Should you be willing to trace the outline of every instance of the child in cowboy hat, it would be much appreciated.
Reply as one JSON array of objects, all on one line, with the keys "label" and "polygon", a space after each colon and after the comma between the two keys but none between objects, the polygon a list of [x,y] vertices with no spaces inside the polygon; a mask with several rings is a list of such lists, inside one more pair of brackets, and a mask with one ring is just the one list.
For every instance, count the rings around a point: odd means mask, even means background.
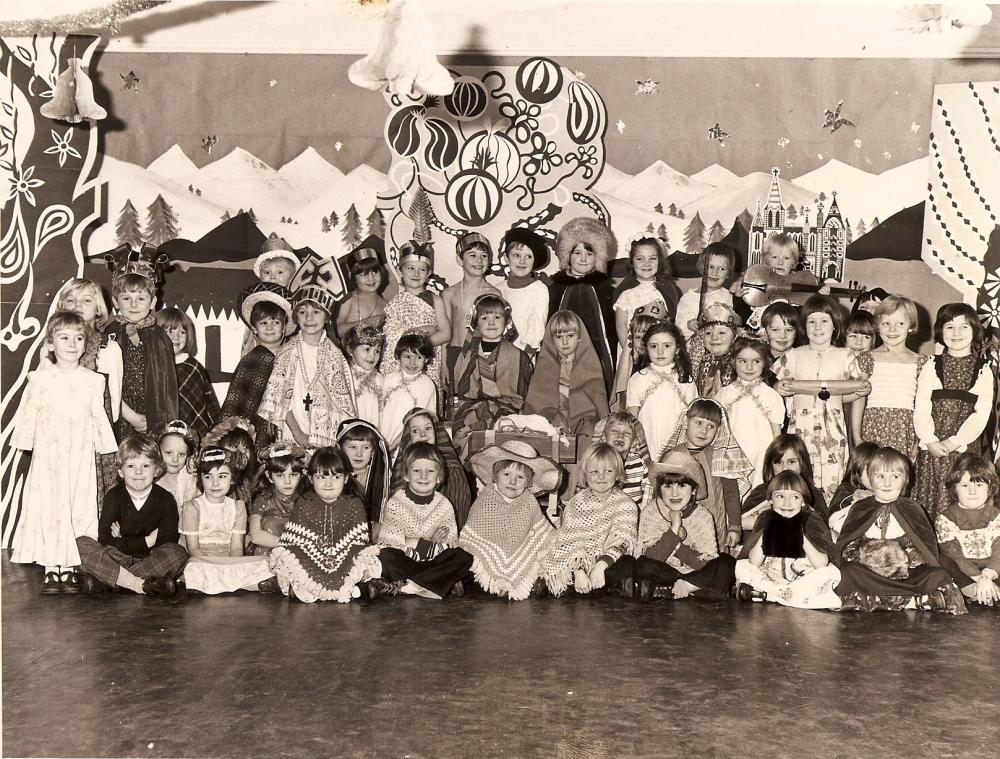
[{"label": "child in cowboy hat", "polygon": [[527,598],[540,577],[544,551],[552,530],[535,497],[558,487],[560,475],[558,466],[550,460],[540,456],[529,443],[511,440],[499,445],[493,445],[471,456],[469,463],[476,475],[487,485],[474,502],[467,522],[461,533],[458,545],[473,556],[472,572],[480,586],[490,593],[515,601]]}]

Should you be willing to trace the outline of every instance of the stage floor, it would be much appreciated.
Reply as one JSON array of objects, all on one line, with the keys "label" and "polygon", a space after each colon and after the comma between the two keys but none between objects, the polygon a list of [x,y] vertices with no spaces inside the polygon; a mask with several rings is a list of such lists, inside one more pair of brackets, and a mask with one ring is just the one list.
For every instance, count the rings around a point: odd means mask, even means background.
[{"label": "stage floor", "polygon": [[2,562],[3,756],[394,757],[899,757],[996,756],[1000,748],[999,610],[977,608],[961,619],[924,612],[868,615],[790,610],[772,605],[685,601],[641,606],[616,597],[541,599],[512,604],[473,593],[439,602],[407,597],[358,603],[307,605],[272,596],[146,598],[124,595],[40,597],[40,568],[9,564]]}]

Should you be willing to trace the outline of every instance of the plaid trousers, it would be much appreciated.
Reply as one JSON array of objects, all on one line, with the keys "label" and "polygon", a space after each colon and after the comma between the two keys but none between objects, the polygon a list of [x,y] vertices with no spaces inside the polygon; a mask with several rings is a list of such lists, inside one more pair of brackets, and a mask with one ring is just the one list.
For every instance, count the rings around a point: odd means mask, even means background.
[{"label": "plaid trousers", "polygon": [[114,547],[103,545],[91,538],[84,536],[77,538],[77,545],[81,560],[81,569],[108,585],[116,586],[121,568],[126,568],[133,574],[143,579],[168,576],[175,578],[180,575],[188,559],[187,551],[176,542],[154,546],[146,557],[136,557],[125,553]]}]

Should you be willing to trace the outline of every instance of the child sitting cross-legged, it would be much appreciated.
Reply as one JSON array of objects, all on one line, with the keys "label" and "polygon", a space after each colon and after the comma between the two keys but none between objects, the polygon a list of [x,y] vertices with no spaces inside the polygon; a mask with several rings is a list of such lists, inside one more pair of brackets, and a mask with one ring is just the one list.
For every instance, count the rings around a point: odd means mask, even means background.
[{"label": "child sitting cross-legged", "polygon": [[380,578],[369,583],[370,595],[403,593],[441,600],[454,589],[459,596],[464,590],[462,583],[472,565],[473,557],[457,546],[458,534],[453,507],[437,489],[443,482],[445,467],[441,454],[429,443],[415,443],[408,448],[403,461],[406,485],[389,499],[383,510],[378,542],[382,547],[378,557],[382,567]]},{"label": "child sitting cross-legged", "polygon": [[997,499],[1000,488],[996,469],[986,458],[968,451],[959,457],[945,482],[950,502],[936,519],[935,526],[941,551],[942,566],[952,574],[966,598],[988,606],[1000,605],[1000,584],[997,577],[1000,572],[1000,511]]},{"label": "child sitting cross-legged", "polygon": [[628,555],[621,557],[606,573],[609,589],[644,602],[663,599],[678,599],[690,596],[715,599],[726,598],[733,586],[735,559],[727,553],[720,553],[713,517],[704,506],[708,491],[704,471],[698,462],[686,451],[675,451],[667,454],[662,463],[653,465],[655,474],[655,494],[640,515],[636,556]]},{"label": "child sitting cross-legged", "polygon": [[82,573],[81,590],[90,593],[99,593],[115,587],[121,587],[139,594],[172,595],[176,592],[175,580],[180,574],[188,558],[186,550],[178,544],[178,508],[172,496],[154,481],[164,468],[157,442],[147,435],[133,434],[121,442],[117,456],[121,481],[107,492],[99,520],[97,541],[87,536],[77,537]]},{"label": "child sitting cross-legged", "polygon": [[801,476],[791,471],[782,471],[769,482],[768,491],[770,507],[759,516],[736,564],[737,596],[740,600],[768,600],[787,606],[810,609],[840,609],[841,602],[834,589],[840,581],[840,571],[829,561],[833,547],[828,528],[822,517],[810,507],[811,490]]},{"label": "child sitting cross-legged", "polygon": [[761,466],[761,484],[754,487],[743,499],[741,510],[742,514],[742,528],[747,533],[752,530],[757,518],[766,507],[768,485],[773,477],[782,471],[789,470],[799,474],[810,488],[812,508],[826,519],[829,513],[823,493],[813,483],[813,472],[811,460],[805,444],[799,436],[794,434],[781,434],[774,438],[765,450]]},{"label": "child sitting cross-legged", "polygon": [[493,445],[471,456],[469,462],[478,477],[486,486],[473,504],[468,521],[461,533],[458,545],[473,556],[472,571],[479,585],[488,592],[514,601],[526,599],[539,581],[544,551],[552,529],[535,496],[556,489],[560,479],[559,469],[552,461],[538,455],[529,443],[513,440],[499,445]]},{"label": "child sitting cross-legged", "polygon": [[335,600],[343,604],[360,597],[359,582],[378,575],[378,549],[369,544],[369,529],[363,503],[355,492],[350,463],[339,447],[320,447],[311,457],[307,470],[312,490],[299,496],[282,533],[278,545],[271,551],[270,566],[277,578],[281,592],[293,599],[308,602]]},{"label": "child sitting cross-legged", "polygon": [[244,556],[244,540],[247,528],[247,510],[244,502],[235,500],[230,494],[234,487],[234,468],[240,470],[242,462],[233,463],[239,454],[219,448],[204,448],[200,454],[198,469],[202,494],[184,504],[181,510],[181,533],[190,558],[185,569],[184,578],[187,589],[209,594],[233,592],[240,590],[259,590],[263,592],[278,592],[265,556]]},{"label": "child sitting cross-legged", "polygon": [[962,593],[947,570],[941,568],[936,535],[921,505],[903,496],[909,483],[910,463],[904,455],[889,447],[882,447],[874,454],[867,470],[874,495],[853,504],[843,525],[833,556],[840,568],[842,579],[836,590],[842,601],[842,609],[863,611],[917,609],[930,609],[958,615],[967,613]]},{"label": "child sitting cross-legged", "polygon": [[582,455],[579,465],[581,482],[585,487],[566,504],[558,527],[550,541],[550,551],[543,564],[542,573],[549,590],[556,596],[562,595],[571,586],[580,594],[605,587],[605,571],[622,556],[632,552],[636,539],[637,510],[634,502],[616,486],[623,474],[623,463],[620,455],[607,443],[595,443]]}]

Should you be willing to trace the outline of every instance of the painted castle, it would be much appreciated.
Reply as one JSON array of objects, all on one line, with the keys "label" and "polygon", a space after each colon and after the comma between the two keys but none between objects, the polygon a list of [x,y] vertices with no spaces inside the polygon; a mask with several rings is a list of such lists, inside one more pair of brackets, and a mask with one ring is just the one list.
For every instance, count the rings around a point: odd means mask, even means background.
[{"label": "painted castle", "polygon": [[766,203],[763,208],[758,200],[749,235],[748,265],[760,263],[763,243],[770,235],[783,232],[789,234],[796,240],[803,255],[805,267],[820,279],[842,281],[846,249],[852,238],[850,227],[841,214],[834,191],[828,215],[824,213],[824,204],[818,200],[815,224],[810,224],[810,208],[801,209],[802,224],[797,226],[787,222],[787,211],[783,203],[778,179],[780,170],[776,167],[772,169],[772,179]]}]

